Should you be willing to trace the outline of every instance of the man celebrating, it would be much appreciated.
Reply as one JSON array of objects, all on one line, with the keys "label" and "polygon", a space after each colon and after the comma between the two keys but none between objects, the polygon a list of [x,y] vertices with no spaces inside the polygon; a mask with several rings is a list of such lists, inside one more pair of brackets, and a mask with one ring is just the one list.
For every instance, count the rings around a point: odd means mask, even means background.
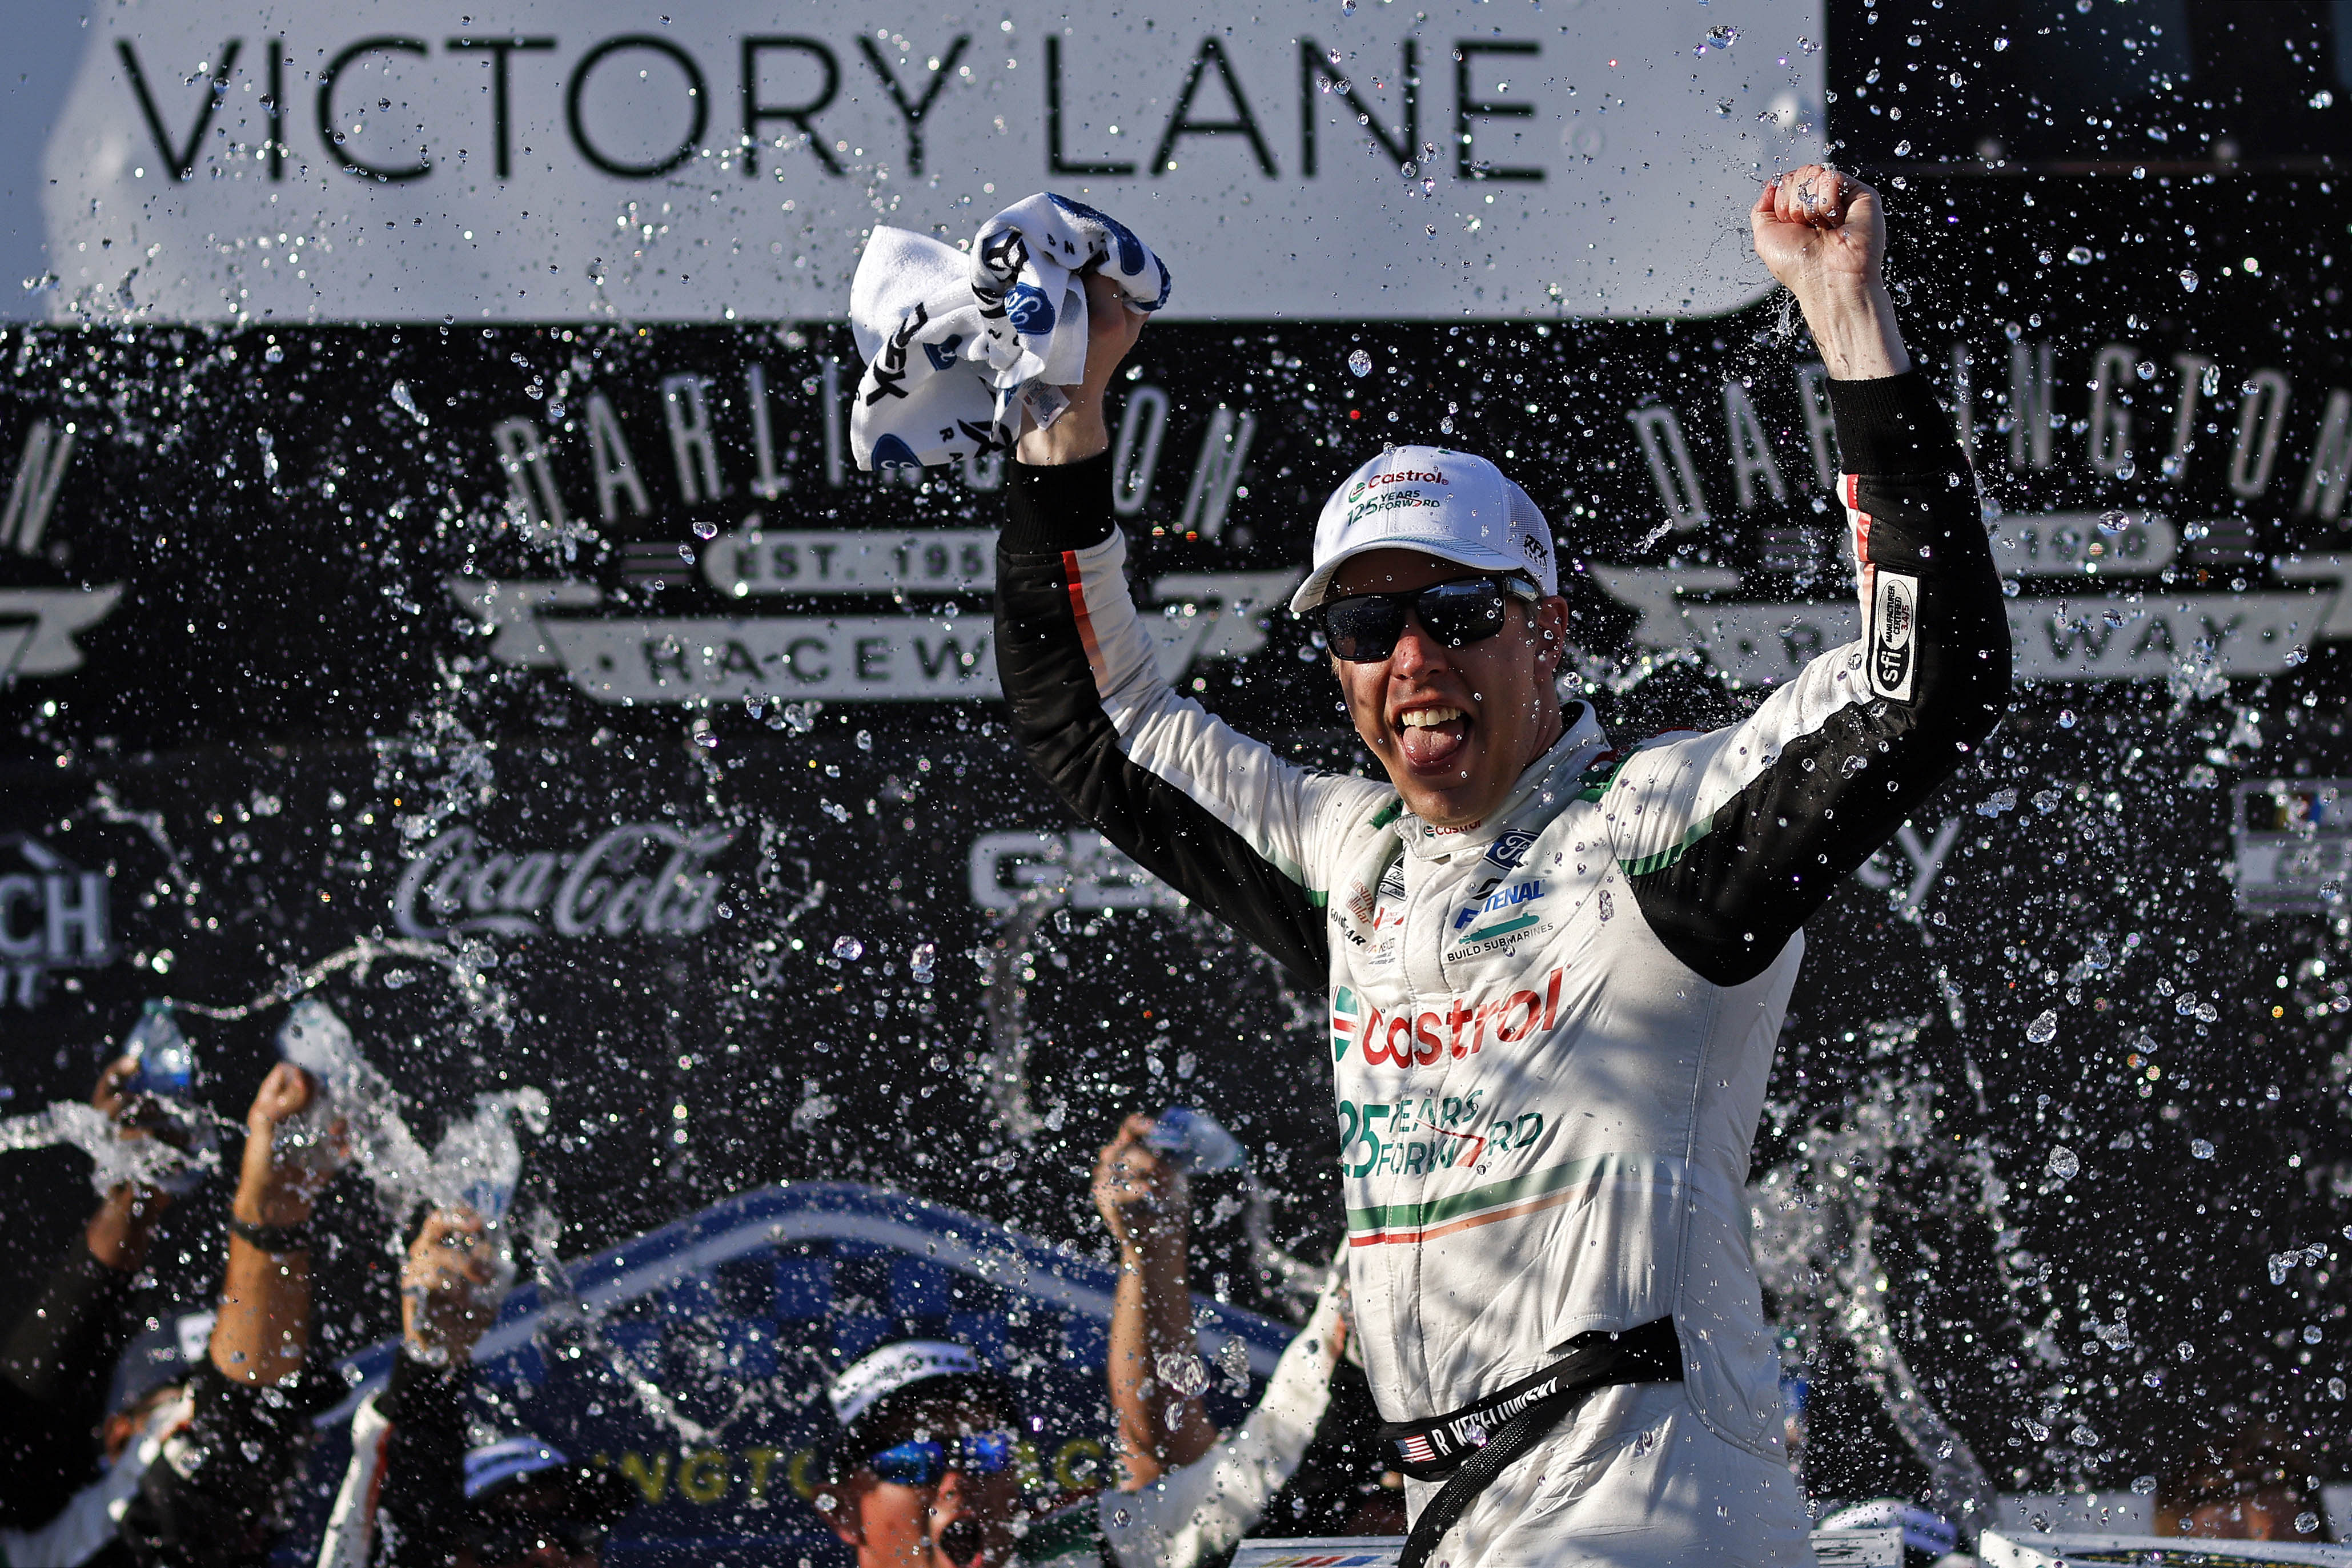
[{"label": "man celebrating", "polygon": [[1163,683],[1124,585],[1101,395],[1141,324],[1108,284],[1090,277],[1087,372],[1058,420],[1022,435],[1000,547],[997,649],[1017,732],[1039,770],[1117,846],[1301,973],[1328,973],[1355,1318],[1415,1516],[1406,1568],[1447,1541],[1454,1568],[1526,1563],[1780,1563],[1809,1561],[1802,1506],[1780,1448],[1776,1357],[1764,1326],[1741,1203],[1749,1150],[1809,914],[1963,760],[2006,705],[2011,659],[2000,596],[1967,464],[1927,382],[1911,369],[1883,277],[1884,221],[1874,192],[1819,165],[1767,185],[1750,216],[1757,253],[1801,305],[1828,371],[1863,608],[1863,639],[1816,659],[1737,726],[1628,747],[1612,745],[1590,707],[1555,695],[1566,622],[1549,528],[1528,497],[1485,459],[1431,446],[1391,449],[1359,469],[1325,507],[1296,611],[1320,625],[1353,723],[1390,782],[1310,773],[1230,730]]}]

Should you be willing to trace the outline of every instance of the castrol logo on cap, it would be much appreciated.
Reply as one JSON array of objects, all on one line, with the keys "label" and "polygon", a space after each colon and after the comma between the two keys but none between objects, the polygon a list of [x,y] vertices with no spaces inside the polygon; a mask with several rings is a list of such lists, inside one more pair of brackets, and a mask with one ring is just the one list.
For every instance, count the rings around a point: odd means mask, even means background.
[{"label": "castrol logo on cap", "polygon": [[1347,501],[1351,505],[1375,486],[1401,483],[1418,483],[1443,486],[1448,482],[1441,472],[1401,470],[1374,475],[1358,482],[1349,492]]}]

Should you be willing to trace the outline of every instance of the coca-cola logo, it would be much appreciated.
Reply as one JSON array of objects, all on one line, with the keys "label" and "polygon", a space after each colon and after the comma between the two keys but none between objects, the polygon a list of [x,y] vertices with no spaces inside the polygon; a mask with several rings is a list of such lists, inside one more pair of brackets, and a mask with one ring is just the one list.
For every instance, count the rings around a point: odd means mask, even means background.
[{"label": "coca-cola logo", "polygon": [[728,830],[688,831],[660,823],[624,823],[612,828],[575,852],[539,850],[515,853],[485,849],[474,828],[455,827],[436,837],[404,865],[394,900],[398,929],[411,937],[434,938],[467,932],[532,935],[679,937],[699,934],[712,922],[722,888],[719,874],[708,864],[735,836]]}]

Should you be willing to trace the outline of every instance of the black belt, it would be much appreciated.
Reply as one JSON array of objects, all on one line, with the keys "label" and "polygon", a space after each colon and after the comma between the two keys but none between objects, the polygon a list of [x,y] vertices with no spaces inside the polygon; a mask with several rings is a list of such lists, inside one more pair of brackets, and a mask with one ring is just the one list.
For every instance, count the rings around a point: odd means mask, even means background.
[{"label": "black belt", "polygon": [[1680,1381],[1684,1376],[1679,1342],[1672,1318],[1666,1316],[1620,1333],[1593,1331],[1570,1339],[1562,1356],[1538,1372],[1451,1414],[1423,1420],[1384,1424],[1381,1433],[1401,1471],[1417,1480],[1446,1479],[1413,1525],[1397,1568],[1423,1568],[1440,1541],[1503,1469],[1533,1448],[1591,1395],[1604,1387],[1638,1383]]}]

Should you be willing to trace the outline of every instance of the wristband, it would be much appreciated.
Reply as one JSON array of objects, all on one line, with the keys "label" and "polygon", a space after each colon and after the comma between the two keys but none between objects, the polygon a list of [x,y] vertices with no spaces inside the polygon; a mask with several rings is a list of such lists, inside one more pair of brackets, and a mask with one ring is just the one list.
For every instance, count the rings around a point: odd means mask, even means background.
[{"label": "wristband", "polygon": [[308,1249],[309,1220],[282,1226],[256,1225],[232,1216],[229,1224],[230,1234],[266,1252],[281,1255]]}]

